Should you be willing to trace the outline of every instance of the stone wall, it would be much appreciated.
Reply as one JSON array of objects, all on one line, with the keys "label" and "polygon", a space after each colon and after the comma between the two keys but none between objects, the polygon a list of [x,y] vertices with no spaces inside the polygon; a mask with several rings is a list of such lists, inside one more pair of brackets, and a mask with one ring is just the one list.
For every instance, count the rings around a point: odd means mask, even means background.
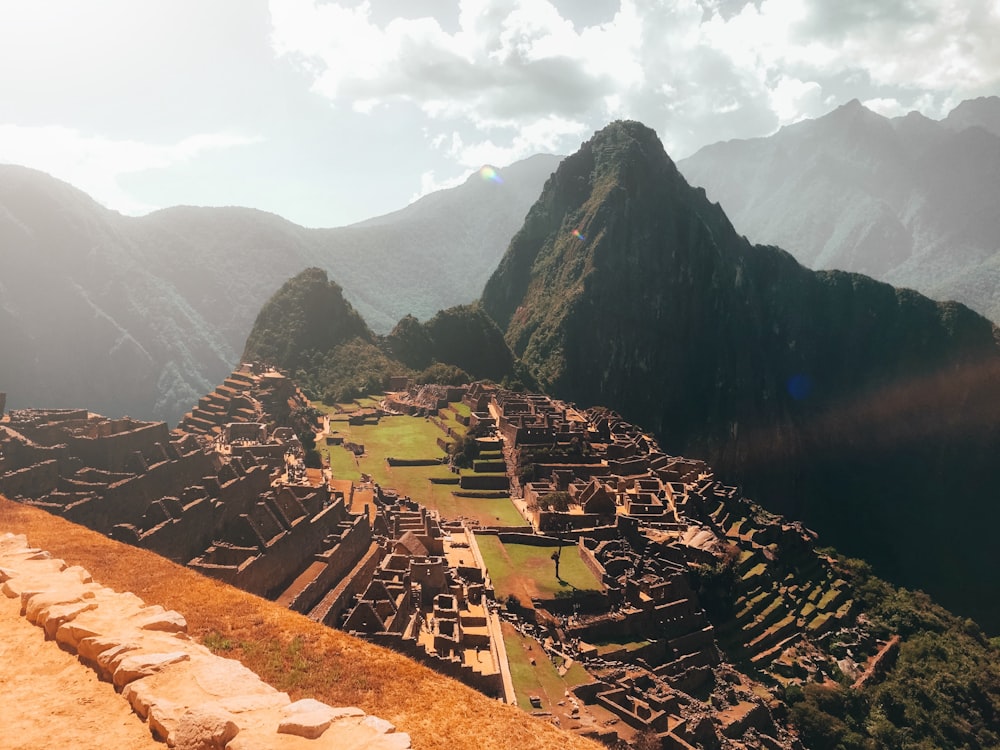
[{"label": "stone wall", "polygon": [[368,586],[382,559],[384,553],[377,543],[372,542],[362,558],[337,586],[326,594],[320,602],[307,614],[312,619],[332,627],[337,627],[341,614],[350,606],[352,598],[361,595]]},{"label": "stone wall", "polygon": [[[392,724],[354,708],[336,709],[309,698],[293,703],[286,693],[279,692],[235,660],[217,656],[187,635],[187,624],[181,613],[147,605],[133,594],[116,592],[94,582],[88,572],[29,547],[25,538],[0,534],[0,591],[8,599],[18,599],[23,616],[42,630],[38,637],[53,640],[115,687],[149,728],[154,737],[179,750],[231,747],[265,747],[277,750],[310,748],[328,750],[349,746],[383,750],[404,750],[410,747],[409,736],[396,733]],[[229,744],[239,734],[239,743]]]},{"label": "stone wall", "polygon": [[[166,423],[140,423],[124,422],[120,421],[103,422],[95,435],[74,435],[67,441],[71,452],[79,457],[89,466],[115,472],[125,470],[132,453],[138,451],[148,458],[154,454],[154,447],[157,443],[164,444],[169,441],[169,432]],[[120,431],[116,428],[128,428]]]},{"label": "stone wall", "polygon": [[48,494],[57,488],[59,479],[59,466],[57,461],[50,459],[3,475],[0,479],[0,490],[6,495],[12,498],[37,498]]},{"label": "stone wall", "polygon": [[278,600],[281,605],[305,614],[315,607],[327,592],[346,577],[372,544],[371,526],[366,516],[358,515],[351,521],[342,521],[338,537],[334,545],[314,556],[315,565],[311,565],[300,575],[305,575],[312,569],[313,575],[302,581],[296,580],[299,585],[290,587]]}]

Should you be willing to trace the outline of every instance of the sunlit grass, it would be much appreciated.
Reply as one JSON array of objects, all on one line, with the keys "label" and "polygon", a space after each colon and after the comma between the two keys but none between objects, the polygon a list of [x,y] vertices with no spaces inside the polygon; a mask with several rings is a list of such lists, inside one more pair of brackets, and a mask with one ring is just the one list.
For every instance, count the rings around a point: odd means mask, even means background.
[{"label": "sunlit grass", "polygon": [[[518,706],[527,711],[535,710],[530,704],[530,696],[535,695],[542,699],[542,708],[548,710],[554,708],[559,701],[564,699],[565,692],[572,687],[593,681],[590,676],[579,663],[574,663],[563,678],[558,673],[557,668],[535,640],[523,636],[508,623],[504,622],[502,626],[503,636]],[[535,664],[531,665],[531,658],[535,658]]]},{"label": "sunlit grass", "polygon": [[537,546],[513,543],[505,544],[495,535],[477,535],[477,540],[498,598],[503,599],[513,593],[524,605],[532,598],[544,600],[567,595],[575,591],[598,591],[602,589],[600,582],[584,563],[575,544],[562,547],[558,580],[555,574],[555,563],[551,558],[558,546]]},{"label": "sunlit grass", "polygon": [[320,446],[320,450],[328,458],[334,478],[361,481],[361,474],[367,474],[382,487],[393,489],[440,513],[446,519],[468,518],[488,526],[524,526],[526,522],[508,498],[463,498],[452,495],[457,485],[433,484],[430,478],[457,478],[444,464],[427,466],[389,466],[385,459],[390,456],[401,459],[444,459],[446,455],[437,442],[438,438],[447,439],[446,434],[429,419],[410,416],[383,417],[378,424],[355,425],[339,422],[332,426],[346,441],[365,445],[365,455],[358,457],[342,446]]}]

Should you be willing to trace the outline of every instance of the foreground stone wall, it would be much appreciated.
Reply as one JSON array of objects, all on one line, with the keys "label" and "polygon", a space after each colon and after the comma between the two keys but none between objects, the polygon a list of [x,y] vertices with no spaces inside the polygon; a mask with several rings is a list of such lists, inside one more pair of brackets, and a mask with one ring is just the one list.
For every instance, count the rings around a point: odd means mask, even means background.
[{"label": "foreground stone wall", "polygon": [[212,748],[231,750],[360,748],[375,750],[404,750],[411,747],[409,735],[396,732],[391,723],[352,707],[338,709],[308,698],[293,703],[287,694],[277,691],[237,661],[216,656],[188,636],[182,614],[147,605],[132,593],[119,593],[95,583],[85,569],[52,558],[47,552],[29,547],[25,537],[0,532],[0,592],[9,599],[20,600],[20,613],[44,631],[44,637],[55,641],[112,684],[147,723],[153,735],[177,750]]}]

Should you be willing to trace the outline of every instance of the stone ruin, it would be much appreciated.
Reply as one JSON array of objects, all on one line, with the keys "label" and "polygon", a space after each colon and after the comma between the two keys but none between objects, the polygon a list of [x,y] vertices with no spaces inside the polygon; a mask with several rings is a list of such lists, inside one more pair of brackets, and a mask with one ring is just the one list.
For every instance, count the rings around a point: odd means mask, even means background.
[{"label": "stone ruin", "polygon": [[351,598],[349,607],[325,612],[323,622],[405,654],[488,695],[514,701],[498,619],[485,598],[484,567],[472,532],[459,523],[442,525],[438,517],[417,504],[378,487],[375,498],[377,514],[373,526],[379,545],[379,560],[365,586],[357,585],[358,593]]},{"label": "stone ruin", "polygon": [[[573,690],[580,709],[605,717],[606,726],[623,723],[633,732],[654,732],[666,748],[797,747],[797,741],[772,714],[760,691],[833,674],[836,668],[871,665],[876,659],[874,639],[855,639],[853,604],[830,562],[815,551],[815,535],[800,525],[767,514],[741,496],[737,488],[721,484],[704,462],[664,454],[652,437],[605,410],[581,410],[553,399],[479,387],[469,408],[496,423],[516,475],[531,477],[521,487],[520,507],[536,531],[576,543],[582,559],[604,586],[602,597],[534,602],[525,631],[546,633],[553,643],[545,649],[557,657],[580,660],[596,681]],[[733,617],[712,625],[700,603],[701,571],[730,564],[738,597]],[[846,641],[853,645],[854,662],[836,661],[828,646]],[[595,732],[582,726],[579,730],[610,743],[633,735],[626,731]],[[569,499],[565,510],[544,507],[544,497],[558,491]]]},{"label": "stone ruin", "polygon": [[372,535],[366,518],[350,512],[353,493],[331,490],[326,473],[306,468],[295,428],[302,429],[300,414],[308,414],[308,401],[287,377],[259,366],[243,365],[192,411],[172,433],[163,424],[124,419],[112,420],[80,410],[18,410],[0,422],[0,492],[13,499],[42,508],[127,543],[143,547],[261,596],[279,597],[308,570],[317,573],[299,600],[350,570],[366,549]]},{"label": "stone ruin", "polygon": [[[413,501],[384,488],[332,479],[327,472],[305,469],[296,432],[309,404],[290,380],[255,367],[242,367],[197,406],[172,434],[163,425],[105,419],[73,410],[14,412],[0,422],[0,491],[165,555],[322,621],[402,652],[487,693],[513,702],[514,694],[499,624],[502,615],[525,633],[538,634],[543,650],[555,658],[580,661],[596,681],[576,688],[567,700],[600,721],[576,729],[609,743],[652,731],[667,748],[797,748],[796,741],[773,715],[763,692],[840,672],[875,679],[892,665],[893,645],[877,641],[853,620],[855,605],[831,561],[816,553],[813,533],[765,513],[715,477],[705,462],[665,454],[653,438],[609,411],[585,410],[544,396],[516,393],[479,383],[460,389],[426,386],[388,395],[381,408],[436,419],[459,398],[470,413],[458,420],[477,433],[493,433],[487,478],[504,497],[510,494],[526,519],[523,531],[574,544],[604,591],[575,599],[534,602],[529,611],[514,615],[499,607],[471,526],[443,521]],[[704,571],[725,565],[738,598],[732,616],[710,623],[701,603]],[[473,471],[455,491],[489,492]],[[545,497],[557,492],[567,500],[565,509],[546,506]]]},{"label": "stone ruin", "polygon": [[393,724],[352,707],[333,707],[309,698],[291,701],[287,693],[277,691],[237,661],[216,656],[187,635],[187,626],[182,614],[146,604],[132,593],[118,593],[95,582],[85,569],[67,564],[29,546],[24,536],[0,534],[0,591],[7,598],[19,601],[20,613],[45,632],[43,636],[73,654],[113,686],[147,724],[153,736],[176,750],[201,750],[208,747],[232,750],[365,747],[374,750],[404,750],[411,746],[408,734],[396,732]]}]

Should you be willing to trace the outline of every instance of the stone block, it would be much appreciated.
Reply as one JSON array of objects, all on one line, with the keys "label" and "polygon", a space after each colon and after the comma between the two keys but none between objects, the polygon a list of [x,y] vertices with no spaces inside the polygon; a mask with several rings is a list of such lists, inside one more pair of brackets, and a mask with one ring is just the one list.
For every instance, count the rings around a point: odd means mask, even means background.
[{"label": "stone block", "polygon": [[179,613],[173,610],[169,611],[158,605],[154,605],[138,613],[133,619],[133,625],[143,630],[160,631],[174,633],[187,633],[187,624],[185,618]]},{"label": "stone block", "polygon": [[91,600],[84,600],[72,603],[55,605],[43,611],[40,616],[37,624],[43,627],[47,638],[54,639],[59,628],[82,613],[96,608],[97,604]]},{"label": "stone block", "polygon": [[381,734],[389,734],[395,732],[395,726],[390,722],[384,719],[374,716],[369,715],[362,720],[361,724],[370,728]]},{"label": "stone block", "polygon": [[22,613],[30,623],[42,626],[47,612],[51,607],[59,605],[72,604],[87,600],[93,600],[95,596],[91,585],[74,582],[66,582],[52,587],[47,590],[22,594]]},{"label": "stone block", "polygon": [[233,715],[218,706],[199,706],[187,710],[180,718],[175,729],[168,737],[168,745],[178,750],[224,750],[225,746],[241,731]]},{"label": "stone block", "polygon": [[137,679],[155,674],[172,665],[181,662],[190,660],[190,654],[180,651],[162,653],[147,653],[143,652],[127,654],[121,659],[113,673],[112,681],[116,688],[120,689],[130,682]]},{"label": "stone block", "polygon": [[324,703],[311,699],[303,699],[290,704],[282,710],[282,717],[277,729],[278,733],[295,735],[309,739],[315,739],[319,737],[330,727],[334,717],[334,709]]}]

